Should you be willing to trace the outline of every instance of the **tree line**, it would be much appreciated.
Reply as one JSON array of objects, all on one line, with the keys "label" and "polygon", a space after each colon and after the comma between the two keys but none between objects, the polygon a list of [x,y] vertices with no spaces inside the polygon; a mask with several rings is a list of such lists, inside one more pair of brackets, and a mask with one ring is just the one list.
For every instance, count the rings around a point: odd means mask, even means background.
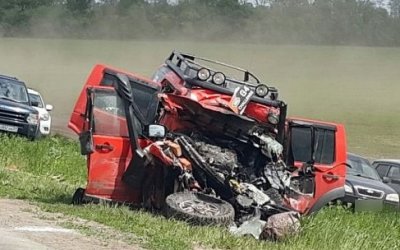
[{"label": "tree line", "polygon": [[9,0],[0,2],[0,37],[42,37],[108,39],[185,39],[189,40],[243,42],[279,44],[352,45],[383,46],[400,46],[400,0],[390,0],[384,8],[385,0],[238,0],[99,0]]}]

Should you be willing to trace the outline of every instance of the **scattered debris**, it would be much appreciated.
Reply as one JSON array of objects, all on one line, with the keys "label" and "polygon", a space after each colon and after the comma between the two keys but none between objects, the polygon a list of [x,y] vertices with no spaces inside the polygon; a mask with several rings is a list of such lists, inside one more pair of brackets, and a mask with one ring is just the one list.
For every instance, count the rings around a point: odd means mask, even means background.
[{"label": "scattered debris", "polygon": [[288,237],[299,233],[300,229],[300,219],[299,221],[300,215],[295,212],[285,212],[270,216],[267,221],[264,227],[260,236],[260,239],[265,240],[270,240],[277,241],[282,240]]}]

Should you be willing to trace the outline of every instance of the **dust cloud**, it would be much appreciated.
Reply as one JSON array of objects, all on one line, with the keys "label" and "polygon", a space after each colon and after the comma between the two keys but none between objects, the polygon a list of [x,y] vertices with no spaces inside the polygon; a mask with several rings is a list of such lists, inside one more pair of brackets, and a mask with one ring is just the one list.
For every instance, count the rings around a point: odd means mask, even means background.
[{"label": "dust cloud", "polygon": [[288,103],[290,115],[301,116],[344,123],[351,137],[350,146],[360,152],[369,152],[368,146],[369,140],[364,134],[375,134],[377,140],[386,141],[386,145],[391,145],[387,151],[390,156],[400,150],[400,146],[394,143],[400,139],[400,133],[397,128],[400,121],[398,100],[399,86],[400,49],[396,48],[305,46],[282,46],[260,45],[245,43],[220,43],[177,41],[125,41],[46,39],[0,38],[0,53],[3,57],[0,62],[1,74],[13,75],[26,82],[28,86],[40,91],[43,95],[46,102],[54,105],[53,120],[56,127],[66,129],[70,113],[92,67],[97,63],[106,64],[145,76],[150,77],[174,49],[185,52],[222,61],[248,69],[257,75],[265,84],[277,87],[280,92],[280,98]]}]

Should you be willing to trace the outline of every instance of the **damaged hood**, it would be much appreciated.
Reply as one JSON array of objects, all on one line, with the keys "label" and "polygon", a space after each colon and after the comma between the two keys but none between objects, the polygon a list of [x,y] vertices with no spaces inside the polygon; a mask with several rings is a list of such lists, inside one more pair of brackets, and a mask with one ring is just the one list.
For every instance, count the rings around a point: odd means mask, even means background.
[{"label": "damaged hood", "polygon": [[169,94],[163,97],[163,99],[166,103],[173,106],[181,117],[186,120],[189,120],[194,123],[199,127],[209,132],[223,133],[225,135],[234,137],[238,139],[247,140],[249,136],[249,132],[256,124],[255,120],[245,116],[237,114],[222,107],[218,107],[213,105],[208,105],[194,100],[187,97]]}]

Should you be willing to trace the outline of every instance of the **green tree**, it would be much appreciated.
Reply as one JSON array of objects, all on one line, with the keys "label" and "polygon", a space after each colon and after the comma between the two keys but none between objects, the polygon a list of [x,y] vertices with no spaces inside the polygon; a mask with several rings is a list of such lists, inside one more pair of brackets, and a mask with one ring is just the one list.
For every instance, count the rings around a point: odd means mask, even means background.
[{"label": "green tree", "polygon": [[390,0],[389,2],[390,12],[391,16],[396,18],[400,18],[400,0]]},{"label": "green tree", "polygon": [[18,33],[29,33],[29,22],[34,10],[42,6],[49,6],[53,4],[53,0],[12,0],[10,1],[0,1],[0,25],[4,35],[14,35]]},{"label": "green tree", "polygon": [[94,2],[94,0],[66,0],[66,5],[67,9],[73,13],[79,14],[83,15],[89,13]]}]

